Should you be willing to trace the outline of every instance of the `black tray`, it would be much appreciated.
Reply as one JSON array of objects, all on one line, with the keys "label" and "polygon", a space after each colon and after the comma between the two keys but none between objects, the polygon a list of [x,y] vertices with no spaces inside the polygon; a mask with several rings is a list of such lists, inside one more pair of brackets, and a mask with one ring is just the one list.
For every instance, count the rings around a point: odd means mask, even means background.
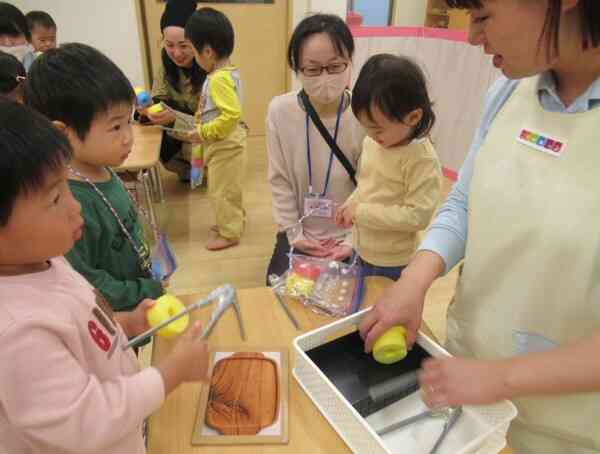
[{"label": "black tray", "polygon": [[399,391],[388,398],[375,402],[370,397],[369,390],[395,377],[418,370],[425,359],[432,356],[416,343],[404,359],[394,364],[384,365],[375,361],[371,354],[364,353],[364,344],[357,330],[349,334],[310,350],[305,353],[363,417],[367,416],[405,397],[418,389],[417,383]]}]

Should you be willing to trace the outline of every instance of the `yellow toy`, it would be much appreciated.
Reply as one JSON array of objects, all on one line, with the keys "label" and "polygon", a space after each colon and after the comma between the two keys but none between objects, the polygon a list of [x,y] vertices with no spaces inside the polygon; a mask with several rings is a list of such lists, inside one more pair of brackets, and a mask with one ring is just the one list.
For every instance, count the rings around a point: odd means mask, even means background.
[{"label": "yellow toy", "polygon": [[372,353],[375,360],[380,363],[385,364],[391,364],[399,361],[405,358],[407,354],[406,341],[406,329],[401,326],[394,326],[386,331],[383,335],[378,338],[374,345]]},{"label": "yellow toy", "polygon": [[[147,311],[146,315],[149,325],[153,327],[185,310],[185,306],[179,299],[172,295],[166,294],[156,300],[155,305]],[[183,333],[186,329],[189,323],[189,317],[187,314],[176,320],[159,330],[157,334],[165,338],[173,338]]]}]

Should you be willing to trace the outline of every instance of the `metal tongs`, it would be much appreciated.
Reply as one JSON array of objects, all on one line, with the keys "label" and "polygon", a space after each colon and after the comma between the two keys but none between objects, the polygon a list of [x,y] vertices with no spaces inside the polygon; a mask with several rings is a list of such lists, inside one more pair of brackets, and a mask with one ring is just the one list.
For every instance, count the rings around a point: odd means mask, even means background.
[{"label": "metal tongs", "polygon": [[462,413],[462,407],[452,407],[439,410],[428,410],[416,415],[394,423],[377,430],[377,435],[383,435],[395,430],[402,428],[417,422],[426,418],[435,417],[444,417],[445,421],[444,426],[433,447],[429,452],[429,454],[435,454],[439,448],[446,436],[455,424]]},{"label": "metal tongs", "polygon": [[125,350],[137,344],[151,336],[164,327],[193,311],[206,306],[216,300],[218,303],[213,312],[208,323],[201,336],[203,338],[207,338],[218,321],[223,314],[229,307],[233,306],[237,317],[240,330],[240,334],[243,340],[246,340],[246,335],[240,308],[236,292],[233,286],[229,284],[225,284],[212,291],[207,297],[196,302],[188,306],[182,311],[136,337],[132,339],[127,343],[123,345],[122,349]]}]

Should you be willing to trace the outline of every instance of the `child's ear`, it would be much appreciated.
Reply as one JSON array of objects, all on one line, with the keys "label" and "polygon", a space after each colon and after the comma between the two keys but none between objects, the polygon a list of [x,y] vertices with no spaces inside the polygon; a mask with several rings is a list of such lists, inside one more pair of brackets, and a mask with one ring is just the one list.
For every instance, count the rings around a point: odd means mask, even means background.
[{"label": "child's ear", "polygon": [[406,119],[402,122],[404,123],[411,127],[413,127],[417,126],[422,119],[423,117],[423,110],[420,108],[418,108],[409,113],[405,118]]}]

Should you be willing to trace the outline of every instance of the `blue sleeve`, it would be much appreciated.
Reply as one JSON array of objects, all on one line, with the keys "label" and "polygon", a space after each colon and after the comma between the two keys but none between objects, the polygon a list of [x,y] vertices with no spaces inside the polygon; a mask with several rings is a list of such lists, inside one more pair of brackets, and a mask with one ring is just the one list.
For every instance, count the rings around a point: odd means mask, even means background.
[{"label": "blue sleeve", "polygon": [[448,196],[447,200],[439,210],[418,250],[428,250],[439,254],[445,262],[445,274],[464,258],[468,233],[468,211],[470,186],[477,154],[486,137],[492,122],[499,111],[517,86],[518,82],[501,76],[493,85],[488,92],[483,111],[481,123],[476,131],[469,151],[459,173],[458,179]]}]

